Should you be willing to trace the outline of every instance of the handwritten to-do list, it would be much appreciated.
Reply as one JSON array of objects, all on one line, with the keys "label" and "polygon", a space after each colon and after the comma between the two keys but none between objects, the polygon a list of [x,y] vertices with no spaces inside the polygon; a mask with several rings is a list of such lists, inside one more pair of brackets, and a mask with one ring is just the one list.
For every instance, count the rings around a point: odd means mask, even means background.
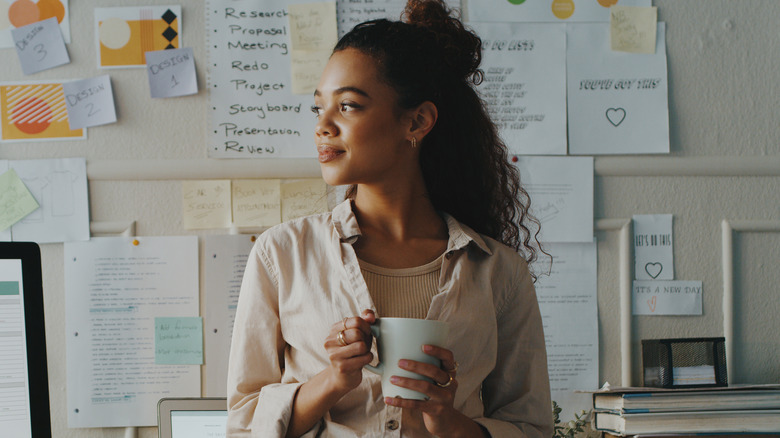
[{"label": "handwritten to-do list", "polygon": [[512,154],[555,155],[565,155],[567,150],[566,129],[566,72],[565,25],[502,23],[472,23],[471,27],[481,36],[483,45],[483,69],[486,77],[478,89],[487,104],[489,113],[499,128],[501,136]]},{"label": "handwritten to-do list", "polygon": [[315,150],[312,139],[316,119],[307,112],[313,101],[311,95],[295,95],[292,91],[290,59],[291,51],[288,4],[281,0],[272,0],[261,3],[245,0],[208,0],[207,5],[207,31],[209,108],[209,132],[208,155],[215,158],[315,157]]}]

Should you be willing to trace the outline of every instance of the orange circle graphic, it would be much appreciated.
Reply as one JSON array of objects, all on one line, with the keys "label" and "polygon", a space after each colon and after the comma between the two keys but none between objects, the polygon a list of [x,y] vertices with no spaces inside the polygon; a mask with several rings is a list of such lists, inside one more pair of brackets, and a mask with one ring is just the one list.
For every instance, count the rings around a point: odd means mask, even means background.
[{"label": "orange circle graphic", "polygon": [[36,4],[40,14],[39,20],[41,21],[55,16],[60,24],[64,18],[65,14],[65,8],[62,2],[58,0],[41,0]]},{"label": "orange circle graphic", "polygon": [[17,28],[39,21],[39,17],[40,13],[36,4],[29,0],[18,0],[13,2],[9,8],[8,13],[9,19],[12,25]]},{"label": "orange circle graphic", "polygon": [[[24,99],[11,109],[11,119],[16,127],[21,131],[27,134],[37,134],[42,132],[50,125],[52,116],[52,110],[48,103],[36,97],[29,97]],[[21,120],[28,117],[31,119],[27,121]]]}]

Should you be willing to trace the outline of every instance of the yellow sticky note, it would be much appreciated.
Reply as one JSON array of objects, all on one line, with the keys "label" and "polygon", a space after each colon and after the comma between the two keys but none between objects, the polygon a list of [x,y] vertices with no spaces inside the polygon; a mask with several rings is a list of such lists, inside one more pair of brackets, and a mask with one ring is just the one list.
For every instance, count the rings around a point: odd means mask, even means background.
[{"label": "yellow sticky note", "polygon": [[185,229],[229,228],[231,224],[231,187],[230,180],[200,180],[196,181],[182,181],[183,210],[183,223]]},{"label": "yellow sticky note", "polygon": [[232,200],[234,225],[241,227],[269,227],[281,223],[281,182],[277,179],[253,179],[249,180],[232,180]]},{"label": "yellow sticky note", "polygon": [[289,13],[291,47],[295,50],[320,51],[332,51],[337,39],[336,2],[318,2],[314,3],[289,5],[288,9]]},{"label": "yellow sticky note", "polygon": [[293,94],[311,94],[316,89],[323,71],[329,59],[331,51],[315,51],[293,50],[291,53],[291,86]]},{"label": "yellow sticky note", "polygon": [[610,37],[612,50],[633,53],[654,54],[656,46],[657,22],[657,7],[611,6],[610,11]]},{"label": "yellow sticky note", "polygon": [[11,169],[0,175],[0,230],[5,230],[38,208],[40,206],[13,169]]},{"label": "yellow sticky note", "polygon": [[327,186],[323,179],[306,179],[286,182],[282,182],[281,189],[282,221],[286,221],[295,218],[328,211],[326,188],[327,190]]},{"label": "yellow sticky note", "polygon": [[288,6],[289,16],[291,47],[291,86],[293,94],[311,94],[316,87],[323,70],[337,41],[336,6],[334,2],[318,2],[305,4],[295,4]]}]

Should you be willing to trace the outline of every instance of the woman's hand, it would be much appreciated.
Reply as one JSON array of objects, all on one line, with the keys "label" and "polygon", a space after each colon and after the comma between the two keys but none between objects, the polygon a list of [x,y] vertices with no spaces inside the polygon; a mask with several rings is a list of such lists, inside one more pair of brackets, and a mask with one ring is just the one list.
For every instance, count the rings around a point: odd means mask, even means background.
[{"label": "woman's hand", "polygon": [[373,361],[373,355],[370,351],[372,343],[372,335],[369,326],[376,321],[375,313],[367,309],[359,316],[349,317],[332,325],[324,344],[330,361],[329,376],[331,383],[336,390],[345,394],[361,384],[363,367]]},{"label": "woman's hand", "polygon": [[444,348],[428,345],[423,345],[423,352],[441,360],[441,367],[425,363],[408,360],[399,360],[399,368],[430,378],[434,382],[397,376],[392,376],[390,380],[393,384],[425,394],[430,398],[426,400],[413,400],[409,399],[385,397],[385,403],[392,406],[421,411],[426,428],[433,435],[445,437],[466,436],[470,437],[485,436],[483,430],[478,424],[455,409],[453,405],[458,385],[456,378],[458,366],[451,351]]}]

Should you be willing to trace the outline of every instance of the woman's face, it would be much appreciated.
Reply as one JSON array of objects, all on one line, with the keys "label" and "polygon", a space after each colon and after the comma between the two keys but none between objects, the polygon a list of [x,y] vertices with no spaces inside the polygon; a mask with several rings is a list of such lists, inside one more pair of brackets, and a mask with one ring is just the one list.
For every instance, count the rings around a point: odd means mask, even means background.
[{"label": "woman's face", "polygon": [[380,80],[375,60],[355,49],[346,49],[334,53],[327,64],[315,93],[313,110],[318,118],[314,135],[323,177],[329,185],[360,184],[392,184],[402,178],[415,166],[416,152],[410,146],[411,117],[397,106],[398,96],[394,89]]}]

